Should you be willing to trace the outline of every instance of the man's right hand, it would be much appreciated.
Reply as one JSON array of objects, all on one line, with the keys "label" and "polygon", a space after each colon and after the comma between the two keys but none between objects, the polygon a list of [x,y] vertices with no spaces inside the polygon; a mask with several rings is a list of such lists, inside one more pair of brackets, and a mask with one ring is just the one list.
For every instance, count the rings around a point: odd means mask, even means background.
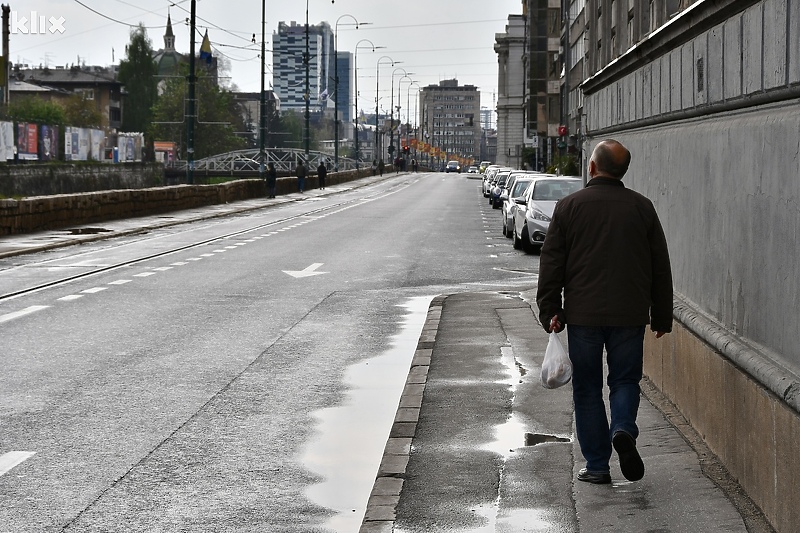
[{"label": "man's right hand", "polygon": [[559,320],[557,315],[553,316],[550,322],[550,327],[549,331],[551,332],[555,331],[557,333],[563,331],[564,327]]}]

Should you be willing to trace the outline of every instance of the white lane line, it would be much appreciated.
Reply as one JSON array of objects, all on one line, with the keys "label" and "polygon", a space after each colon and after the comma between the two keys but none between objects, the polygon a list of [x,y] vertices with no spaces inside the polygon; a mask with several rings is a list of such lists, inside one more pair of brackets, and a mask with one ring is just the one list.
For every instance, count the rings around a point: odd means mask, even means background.
[{"label": "white lane line", "polygon": [[173,269],[173,267],[171,266],[166,266],[162,267],[158,267],[152,269],[155,271],[162,272],[164,271],[167,271]]},{"label": "white lane line", "polygon": [[33,456],[37,452],[17,451],[11,451],[13,452],[8,452],[0,456],[0,477],[16,466]]},{"label": "white lane line", "polygon": [[244,242],[239,242],[241,243],[237,243],[233,246],[244,246],[248,243]]},{"label": "white lane line", "polygon": [[81,291],[84,294],[93,294],[98,293],[104,291],[108,289],[108,287],[95,287],[93,288],[92,288]]},{"label": "white lane line", "polygon": [[212,251],[215,253],[224,253],[228,251],[229,250],[223,249],[217,249]]},{"label": "white lane line", "polygon": [[231,250],[238,248],[235,246],[227,246],[226,249]]},{"label": "white lane line", "polygon": [[0,316],[0,323],[2,323],[34,313],[48,308],[50,306],[31,306],[25,309]]},{"label": "white lane line", "polygon": [[123,285],[131,282],[133,280],[128,280],[124,279],[122,280],[118,280],[111,282],[109,282],[109,285]]},{"label": "white lane line", "polygon": [[212,253],[208,253],[204,254],[201,254],[201,257],[212,257],[216,254]]},{"label": "white lane line", "polygon": [[148,277],[154,275],[156,275],[156,272],[151,272],[145,272],[137,274],[136,274],[132,277]]},{"label": "white lane line", "polygon": [[189,263],[185,262],[177,262],[170,265],[175,266],[183,266]]},{"label": "white lane line", "polygon": [[83,297],[83,295],[79,294],[75,294],[77,295],[70,295],[60,298],[58,298],[58,301],[71,301],[76,300]]},{"label": "white lane line", "polygon": [[200,257],[194,257],[192,258],[188,258],[187,261],[199,261],[203,259]]}]

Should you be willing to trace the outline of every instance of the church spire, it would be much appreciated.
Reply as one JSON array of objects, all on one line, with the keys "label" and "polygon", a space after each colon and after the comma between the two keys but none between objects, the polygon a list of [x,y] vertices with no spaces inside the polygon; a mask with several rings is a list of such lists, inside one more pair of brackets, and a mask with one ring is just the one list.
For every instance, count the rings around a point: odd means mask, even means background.
[{"label": "church spire", "polygon": [[172,27],[171,18],[168,13],[167,25],[165,35],[164,34],[165,51],[173,51],[175,46],[175,36]]}]

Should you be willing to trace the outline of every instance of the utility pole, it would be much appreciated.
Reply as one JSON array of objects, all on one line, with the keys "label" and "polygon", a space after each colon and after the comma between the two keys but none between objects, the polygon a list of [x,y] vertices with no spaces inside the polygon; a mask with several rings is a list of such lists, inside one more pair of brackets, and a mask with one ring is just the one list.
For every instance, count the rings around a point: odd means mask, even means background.
[{"label": "utility pole", "polygon": [[189,57],[188,96],[187,131],[187,184],[194,184],[194,130],[196,115],[196,76],[195,53],[195,33],[196,11],[196,0],[191,0],[190,23],[190,50]]},{"label": "utility pole", "polygon": [[9,18],[10,14],[10,6],[4,4],[2,7],[2,31],[3,49],[2,58],[0,58],[0,66],[2,69],[2,73],[0,73],[0,82],[3,86],[2,102],[0,104],[7,106],[9,104],[10,88],[10,82],[9,78],[10,68],[9,62],[10,54],[9,50],[10,28],[10,22]]},{"label": "utility pole", "polygon": [[305,102],[304,125],[305,129],[304,136],[304,147],[305,159],[304,164],[308,164],[310,151],[310,60],[309,41],[310,37],[309,20],[309,5],[307,0],[306,9],[305,42],[304,64],[305,68]]},{"label": "utility pole", "polygon": [[259,179],[264,180],[265,174],[266,158],[265,147],[266,125],[266,106],[265,83],[265,24],[266,0],[262,0],[262,25],[261,48],[261,85],[260,102],[259,143]]}]

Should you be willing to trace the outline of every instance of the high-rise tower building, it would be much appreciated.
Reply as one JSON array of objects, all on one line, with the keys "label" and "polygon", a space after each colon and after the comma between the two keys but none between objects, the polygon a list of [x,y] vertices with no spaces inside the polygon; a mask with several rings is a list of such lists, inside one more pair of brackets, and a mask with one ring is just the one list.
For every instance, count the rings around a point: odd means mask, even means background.
[{"label": "high-rise tower building", "polygon": [[[304,61],[306,50],[306,29],[304,24],[279,22],[277,31],[273,33],[273,88],[280,100],[282,110],[304,112],[305,108],[306,71]],[[333,96],[335,56],[334,51],[334,36],[329,24],[323,22],[317,25],[310,26],[308,31],[309,71],[308,86],[311,112],[320,112],[333,106],[333,102],[327,96]],[[341,70],[339,74],[341,81],[342,77]]]}]

